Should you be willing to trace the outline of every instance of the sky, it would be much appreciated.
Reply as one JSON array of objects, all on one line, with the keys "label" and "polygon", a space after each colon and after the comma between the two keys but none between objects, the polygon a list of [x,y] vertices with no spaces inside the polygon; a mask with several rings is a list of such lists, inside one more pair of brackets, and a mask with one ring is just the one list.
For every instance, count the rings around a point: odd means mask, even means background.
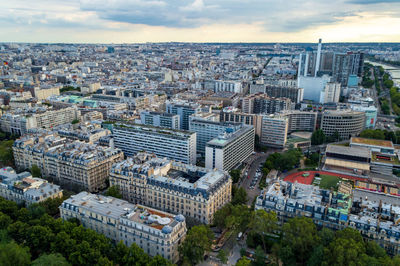
[{"label": "sky", "polygon": [[0,42],[55,42],[78,43],[132,43],[177,41],[178,42],[316,42],[320,37],[325,42],[400,42],[400,0],[281,0],[0,0]]}]

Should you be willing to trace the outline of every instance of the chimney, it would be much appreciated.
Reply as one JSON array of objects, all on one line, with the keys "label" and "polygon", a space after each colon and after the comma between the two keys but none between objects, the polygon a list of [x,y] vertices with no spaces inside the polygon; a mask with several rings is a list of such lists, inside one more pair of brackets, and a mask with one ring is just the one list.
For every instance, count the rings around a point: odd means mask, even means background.
[{"label": "chimney", "polygon": [[322,39],[319,39],[317,54],[316,63],[314,76],[316,77],[319,70],[321,55],[322,43]]}]

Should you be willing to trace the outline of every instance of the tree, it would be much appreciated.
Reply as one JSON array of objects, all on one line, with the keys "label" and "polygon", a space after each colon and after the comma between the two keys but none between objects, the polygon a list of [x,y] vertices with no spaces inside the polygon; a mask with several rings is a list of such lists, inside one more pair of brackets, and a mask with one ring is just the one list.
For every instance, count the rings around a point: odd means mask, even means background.
[{"label": "tree", "polygon": [[54,241],[54,237],[55,237],[53,233],[48,227],[37,225],[38,226],[33,226],[28,229],[27,228],[26,236],[25,240],[27,244],[31,249],[31,251],[34,255],[38,255],[42,253],[42,252],[46,252],[50,251],[50,247],[52,242]]},{"label": "tree", "polygon": [[230,171],[230,174],[232,178],[232,182],[234,183],[237,183],[239,181],[241,173],[240,169],[234,169]]},{"label": "tree", "polygon": [[249,259],[244,256],[243,256],[237,261],[236,266],[250,266],[251,262]]},{"label": "tree", "polygon": [[119,188],[119,187],[115,185],[110,187],[109,188],[106,193],[106,196],[110,196],[121,199],[122,198],[122,194],[120,193]]},{"label": "tree", "polygon": [[76,124],[80,122],[80,120],[79,119],[75,119],[70,123],[72,124]]},{"label": "tree", "polygon": [[360,261],[362,254],[365,254],[365,249],[362,242],[358,242],[351,238],[337,238],[332,242],[326,250],[324,259],[327,265],[358,265]]},{"label": "tree", "polygon": [[41,170],[37,165],[33,164],[31,168],[31,173],[33,177],[41,177]]},{"label": "tree", "polygon": [[246,204],[247,202],[247,194],[246,190],[242,187],[238,187],[240,188],[235,189],[235,192],[233,196],[232,203],[233,205]]},{"label": "tree", "polygon": [[255,258],[254,265],[258,266],[262,266],[266,264],[265,262],[266,258],[266,255],[262,247],[258,246],[257,247],[255,251]]},{"label": "tree", "polygon": [[275,212],[267,212],[261,209],[256,211],[252,220],[250,226],[253,231],[261,236],[263,247],[264,252],[267,249],[266,244],[265,235],[271,234],[275,232],[278,228],[277,224],[278,220]]},{"label": "tree", "polygon": [[0,213],[0,230],[5,229],[12,223],[12,219],[7,215],[1,212]]},{"label": "tree", "polygon": [[385,134],[383,130],[378,130],[380,129],[375,130],[371,129],[365,129],[360,133],[360,137],[372,139],[377,139],[384,140],[385,138]]},{"label": "tree", "polygon": [[310,218],[302,217],[296,217],[291,219],[283,225],[282,230],[283,235],[282,244],[291,250],[293,254],[296,254],[296,259],[298,263],[304,264],[311,254],[314,248],[319,244],[320,240],[319,236],[317,234],[317,230],[315,225]]},{"label": "tree", "polygon": [[15,265],[21,266],[30,265],[31,260],[30,259],[29,248],[20,246],[14,242],[10,242],[12,243],[0,243],[0,266],[4,266]]},{"label": "tree", "polygon": [[311,144],[314,145],[319,145],[323,144],[326,140],[326,137],[324,133],[321,129],[317,129],[319,130],[314,131],[311,138]]},{"label": "tree", "polygon": [[37,259],[32,262],[32,266],[45,266],[43,265],[50,266],[66,266],[70,265],[67,261],[61,254],[57,253],[53,253],[49,254],[44,254],[42,255]]},{"label": "tree", "polygon": [[217,257],[223,264],[226,264],[228,259],[226,252],[222,249],[221,249],[218,254]]},{"label": "tree", "polygon": [[214,236],[212,232],[208,226],[202,225],[198,225],[200,226],[195,226],[190,229],[183,243],[179,247],[179,252],[185,262],[189,262],[193,265],[201,261],[203,261],[205,252],[211,251],[211,246]]},{"label": "tree", "polygon": [[12,147],[14,142],[13,140],[4,140],[0,142],[0,166],[13,166],[14,162],[13,155]]}]

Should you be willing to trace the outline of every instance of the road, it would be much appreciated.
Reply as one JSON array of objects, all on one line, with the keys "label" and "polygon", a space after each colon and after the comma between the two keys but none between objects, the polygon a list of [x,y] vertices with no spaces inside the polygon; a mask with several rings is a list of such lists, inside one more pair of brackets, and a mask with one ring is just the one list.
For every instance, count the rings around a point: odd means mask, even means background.
[{"label": "road", "polygon": [[260,164],[264,163],[269,155],[274,152],[275,152],[275,150],[271,150],[264,153],[257,153],[250,158],[251,162],[248,163],[247,172],[247,176],[243,176],[241,180],[240,185],[241,187],[245,188],[246,191],[248,196],[248,204],[250,207],[255,197],[259,195],[261,191],[258,187],[258,183],[260,182],[261,178],[259,179],[253,189],[250,188],[253,179],[254,179],[256,172],[257,169],[260,168]]}]

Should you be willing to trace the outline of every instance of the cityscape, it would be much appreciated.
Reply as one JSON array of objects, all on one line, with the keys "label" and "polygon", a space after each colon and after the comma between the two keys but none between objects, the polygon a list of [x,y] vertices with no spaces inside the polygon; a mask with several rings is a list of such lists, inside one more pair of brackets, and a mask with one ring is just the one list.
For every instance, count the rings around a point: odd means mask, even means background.
[{"label": "cityscape", "polygon": [[[266,5],[252,0],[243,5],[232,1],[183,1],[182,6],[172,1],[49,1],[39,0],[36,8],[26,7],[30,4],[22,0],[4,4],[4,10],[0,11],[0,73],[0,266],[29,265],[199,265],[231,265],[244,266],[281,265],[400,265],[400,38],[398,34],[400,7],[397,1],[347,1],[335,3],[304,2],[305,14],[296,21],[280,16],[285,12],[273,2]],[[297,4],[287,3],[286,16],[298,16]],[[367,27],[367,20],[382,28]],[[313,10],[308,4],[331,11]],[[127,36],[136,32],[136,39]]]}]

